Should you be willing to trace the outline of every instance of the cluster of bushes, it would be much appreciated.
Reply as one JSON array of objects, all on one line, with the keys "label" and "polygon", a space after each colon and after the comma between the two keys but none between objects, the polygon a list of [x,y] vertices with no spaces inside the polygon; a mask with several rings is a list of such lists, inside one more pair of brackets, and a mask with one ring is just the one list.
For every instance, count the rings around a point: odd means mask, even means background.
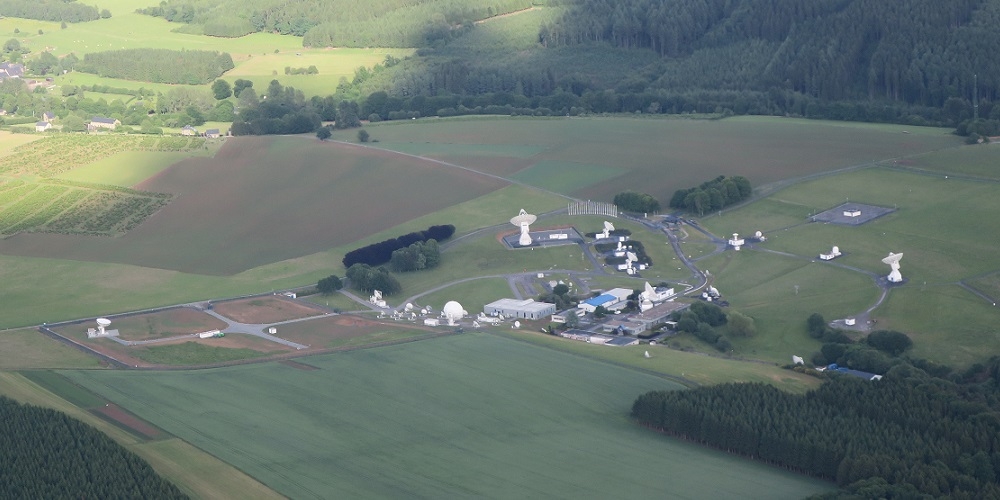
[{"label": "cluster of bushes", "polygon": [[634,191],[627,191],[616,194],[612,202],[620,209],[627,212],[642,213],[653,213],[660,211],[660,205],[658,200],[649,194],[633,192]]},{"label": "cluster of bushes", "polygon": [[21,404],[0,395],[0,445],[4,451],[0,461],[0,498],[144,498],[175,499],[188,498],[176,486],[160,477],[147,462],[98,430],[56,410]]},{"label": "cluster of bushes", "polygon": [[284,75],[312,75],[319,74],[318,68],[314,65],[310,65],[309,67],[305,68],[293,68],[287,65],[284,69]]},{"label": "cluster of bushes", "polygon": [[374,290],[379,290],[385,295],[393,295],[401,291],[401,286],[397,279],[389,273],[389,271],[383,267],[373,267],[366,264],[358,263],[351,266],[347,269],[345,274],[351,285],[355,289],[367,292],[371,292]]},{"label": "cluster of bushes", "polygon": [[677,331],[690,333],[700,340],[712,346],[721,352],[729,352],[732,348],[730,341],[722,334],[715,329],[724,325],[728,322],[726,313],[717,305],[701,301],[695,301],[686,311],[672,314],[672,319],[677,322]]},{"label": "cluster of bushes", "polygon": [[[570,294],[568,285],[562,284],[558,284],[552,288],[551,292],[542,294],[537,297],[537,301],[542,302],[552,303],[556,305],[557,310],[564,310],[576,305],[577,301],[575,296]],[[571,328],[576,326],[569,323],[573,320],[567,319],[566,327]],[[577,323],[579,318],[574,313],[573,316]]]},{"label": "cluster of bushes", "polygon": [[[846,490],[822,496],[826,498],[884,498],[1000,498],[1000,376],[1000,360],[996,356],[987,363],[975,365],[961,376],[946,377],[927,371],[917,363],[902,362],[889,370],[881,381],[868,381],[848,376],[836,377],[804,395],[794,395],[765,384],[726,384],[685,391],[657,391],[640,396],[633,405],[632,414],[640,423],[699,443],[836,482]],[[946,374],[951,370],[934,366],[934,370]]]},{"label": "cluster of bushes", "polygon": [[231,132],[235,135],[293,134],[314,132],[321,128],[322,121],[335,121],[335,128],[341,129],[361,126],[360,108],[356,102],[349,100],[315,96],[307,101],[301,92],[292,87],[284,87],[276,80],[272,80],[266,90],[265,99],[259,99],[254,88],[247,86],[241,86],[241,80],[236,80],[233,93],[238,95],[239,114],[233,122]]},{"label": "cluster of bushes", "polygon": [[235,68],[230,54],[213,51],[189,50],[179,51],[175,50],[142,48],[140,49],[125,49],[84,54],[84,59],[75,66],[78,71],[96,74],[103,77],[119,78],[131,80],[164,83],[197,85],[211,82],[227,71]]},{"label": "cluster of bushes", "polygon": [[752,187],[748,179],[742,176],[720,176],[697,187],[676,190],[669,203],[671,208],[683,209],[700,215],[738,203],[749,198],[752,194]]},{"label": "cluster of bushes", "polygon": [[861,341],[856,342],[843,331],[829,327],[821,315],[815,312],[807,320],[806,325],[809,335],[824,342],[821,350],[813,355],[812,360],[816,366],[825,366],[833,363],[850,368],[878,374],[885,374],[893,367],[905,362],[913,363],[913,360],[904,360],[899,357],[912,346],[912,340],[905,334],[897,331],[887,330],[874,331]]},{"label": "cluster of bushes", "polygon": [[440,264],[440,250],[437,241],[432,238],[422,242],[416,242],[406,247],[393,251],[390,260],[390,266],[393,271],[400,272],[408,272],[434,268]]},{"label": "cluster of bushes", "polygon": [[319,280],[316,287],[316,290],[323,295],[329,295],[343,288],[342,280],[337,275],[332,275]]},{"label": "cluster of bushes", "polygon": [[396,238],[388,239],[359,248],[346,253],[342,261],[345,267],[350,267],[358,263],[366,264],[372,266],[380,265],[392,261],[394,251],[406,248],[415,243],[433,240],[440,242],[448,239],[455,233],[455,227],[449,224],[432,226],[423,231],[409,233]]}]

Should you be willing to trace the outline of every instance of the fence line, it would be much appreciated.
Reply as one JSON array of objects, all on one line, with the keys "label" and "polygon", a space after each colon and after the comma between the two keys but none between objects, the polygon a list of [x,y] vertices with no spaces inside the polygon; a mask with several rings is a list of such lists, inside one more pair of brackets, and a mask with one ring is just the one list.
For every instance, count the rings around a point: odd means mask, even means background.
[{"label": "fence line", "polygon": [[613,217],[619,217],[619,212],[618,207],[612,203],[589,201],[571,202],[567,206],[568,215],[595,215]]}]

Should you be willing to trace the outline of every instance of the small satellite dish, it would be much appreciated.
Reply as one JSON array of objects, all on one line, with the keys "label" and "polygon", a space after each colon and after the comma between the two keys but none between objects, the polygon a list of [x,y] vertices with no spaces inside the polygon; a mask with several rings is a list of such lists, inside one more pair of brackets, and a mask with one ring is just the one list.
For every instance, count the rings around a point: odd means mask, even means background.
[{"label": "small satellite dish", "polygon": [[514,323],[514,327],[515,329],[519,329],[521,327],[521,323],[519,321],[515,321]]}]

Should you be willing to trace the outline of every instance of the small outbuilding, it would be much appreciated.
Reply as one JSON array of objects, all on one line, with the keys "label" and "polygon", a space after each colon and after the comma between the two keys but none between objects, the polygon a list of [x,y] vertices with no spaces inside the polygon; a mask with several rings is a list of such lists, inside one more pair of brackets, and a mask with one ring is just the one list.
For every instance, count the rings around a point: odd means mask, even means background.
[{"label": "small outbuilding", "polygon": [[219,129],[207,129],[205,133],[205,137],[210,138],[218,138],[221,136],[220,131]]},{"label": "small outbuilding", "polygon": [[50,123],[46,121],[39,121],[41,122],[36,122],[35,127],[35,131],[38,132],[43,132],[50,129],[52,127],[51,123]]}]

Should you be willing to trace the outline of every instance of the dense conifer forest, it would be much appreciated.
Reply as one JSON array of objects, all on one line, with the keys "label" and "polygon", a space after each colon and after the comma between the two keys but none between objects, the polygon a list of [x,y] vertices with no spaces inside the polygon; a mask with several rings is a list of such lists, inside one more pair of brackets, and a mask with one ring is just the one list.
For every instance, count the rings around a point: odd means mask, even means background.
[{"label": "dense conifer forest", "polygon": [[962,498],[1000,498],[1000,377],[1000,361],[995,358],[988,365],[975,365],[966,372],[939,379],[909,364],[901,364],[890,370],[881,381],[869,381],[845,375],[836,376],[817,389],[804,395],[792,395],[765,384],[728,384],[685,391],[651,392],[636,399],[631,414],[642,424],[698,443],[834,481],[861,498],[917,498],[923,496]]},{"label": "dense conifer forest", "polygon": [[95,499],[134,498],[181,499],[186,497],[177,487],[158,476],[148,464],[101,432],[58,411],[21,404],[0,395],[0,464],[0,497],[8,499],[21,498],[55,499],[70,498],[91,498]]}]

